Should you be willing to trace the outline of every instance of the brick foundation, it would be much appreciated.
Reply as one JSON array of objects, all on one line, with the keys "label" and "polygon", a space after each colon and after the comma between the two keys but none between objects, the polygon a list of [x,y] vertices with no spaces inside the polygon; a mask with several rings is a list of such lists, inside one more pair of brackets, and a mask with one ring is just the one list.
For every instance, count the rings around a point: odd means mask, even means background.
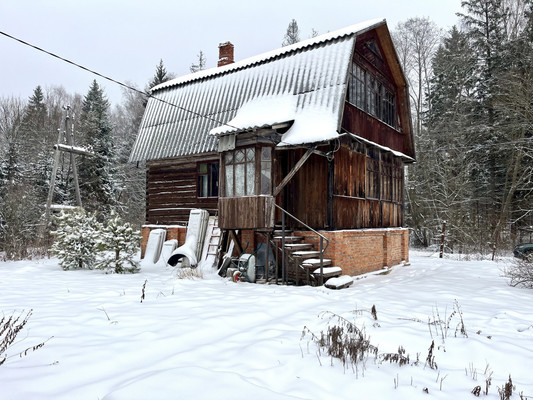
[{"label": "brick foundation", "polygon": [[[334,231],[320,231],[330,242],[325,254],[325,258],[331,259],[334,266],[342,267],[343,274],[352,276],[362,274],[399,264],[403,261],[408,263],[409,247],[409,230],[404,228],[389,228],[386,229],[350,230]],[[293,235],[304,236],[304,241],[312,244],[317,251],[320,247],[319,237],[311,231],[296,231]]]},{"label": "brick foundation", "polygon": [[187,228],[185,226],[173,225],[144,225],[141,229],[141,233],[142,237],[141,240],[141,258],[144,258],[145,251],[149,236],[151,230],[156,229],[164,229],[167,231],[165,240],[178,239],[178,245],[184,244],[186,236],[186,232]]}]

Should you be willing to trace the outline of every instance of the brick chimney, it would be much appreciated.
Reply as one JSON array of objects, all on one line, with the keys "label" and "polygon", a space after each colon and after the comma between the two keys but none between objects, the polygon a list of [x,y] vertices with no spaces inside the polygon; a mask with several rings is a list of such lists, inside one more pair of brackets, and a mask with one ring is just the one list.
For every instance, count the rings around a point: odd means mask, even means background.
[{"label": "brick chimney", "polygon": [[234,47],[232,43],[228,41],[229,42],[221,43],[219,45],[219,59],[217,65],[219,67],[233,63],[234,63]]}]

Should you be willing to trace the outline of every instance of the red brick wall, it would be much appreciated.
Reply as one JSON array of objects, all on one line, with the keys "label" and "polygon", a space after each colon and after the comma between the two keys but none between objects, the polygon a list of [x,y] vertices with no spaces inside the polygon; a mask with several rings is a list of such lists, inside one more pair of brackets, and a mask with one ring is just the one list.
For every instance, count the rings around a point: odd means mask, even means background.
[{"label": "red brick wall", "polygon": [[[331,231],[319,231],[330,240],[329,245],[325,253],[325,257],[331,259],[334,265],[342,268],[344,274],[353,276],[378,270],[386,266],[393,266],[403,261],[408,262],[408,243],[409,233],[407,229],[397,228],[399,229],[378,229]],[[317,251],[320,245],[318,235],[308,231],[298,231],[293,234],[305,237],[305,242],[312,243]]]},{"label": "red brick wall", "polygon": [[184,244],[186,236],[186,226],[170,225],[146,225],[141,227],[141,233],[142,236],[141,241],[141,258],[144,258],[145,251],[149,236],[150,231],[154,229],[164,229],[167,231],[165,240],[178,239],[178,245]]}]

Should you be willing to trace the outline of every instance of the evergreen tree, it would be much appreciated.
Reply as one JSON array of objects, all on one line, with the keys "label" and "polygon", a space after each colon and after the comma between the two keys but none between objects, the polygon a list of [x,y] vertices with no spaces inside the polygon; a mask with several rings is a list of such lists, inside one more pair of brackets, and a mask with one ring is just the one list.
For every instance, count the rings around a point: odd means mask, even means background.
[{"label": "evergreen tree", "polygon": [[22,136],[24,141],[21,152],[23,157],[26,161],[26,176],[28,181],[36,190],[36,202],[40,204],[43,210],[48,191],[48,180],[51,172],[53,152],[53,144],[50,140],[50,131],[55,131],[50,125],[48,119],[48,113],[43,91],[38,85],[29,99],[23,119],[22,126]]},{"label": "evergreen tree", "polygon": [[174,78],[173,74],[168,73],[163,63],[163,62],[162,58],[159,63],[156,67],[156,71],[154,76],[150,81],[148,85],[148,90],[156,86]]},{"label": "evergreen tree", "polygon": [[470,41],[466,34],[453,27],[436,52],[432,62],[433,73],[430,82],[430,90],[427,96],[427,111],[424,115],[424,127],[418,141],[418,150],[417,163],[410,168],[415,181],[411,185],[409,192],[410,202],[409,209],[416,236],[420,243],[429,244],[428,232],[433,232],[430,236],[440,231],[443,221],[447,221],[448,237],[448,246],[471,244],[475,242],[472,232],[477,232],[469,219],[470,211],[471,186],[469,175],[471,169],[469,152],[465,150],[465,127],[468,123],[473,105],[472,92],[471,71],[474,61]]},{"label": "evergreen tree", "polygon": [[116,204],[115,193],[115,187],[113,179],[114,169],[113,170],[114,153],[112,131],[109,114],[109,103],[102,90],[95,79],[83,101],[79,123],[79,131],[82,144],[94,152],[94,157],[83,156],[79,165],[79,173],[80,189],[83,205],[89,212],[100,211],[104,216],[109,214],[112,206]]},{"label": "evergreen tree", "polygon": [[299,28],[296,20],[292,19],[287,28],[282,45],[282,46],[286,46],[297,43],[300,41],[300,37]]},{"label": "evergreen tree", "polygon": [[99,233],[96,242],[96,249],[101,252],[101,256],[97,263],[97,268],[102,269],[108,272],[120,273],[129,272],[137,272],[139,268],[139,262],[133,258],[138,250],[140,237],[139,232],[134,230],[130,224],[124,223],[116,212],[112,211],[105,225]]},{"label": "evergreen tree", "polygon": [[96,261],[96,243],[101,227],[93,214],[87,214],[84,209],[79,209],[67,212],[63,211],[54,219],[57,225],[57,229],[51,233],[55,238],[51,251],[59,258],[59,264],[63,270],[80,269],[93,269]]}]

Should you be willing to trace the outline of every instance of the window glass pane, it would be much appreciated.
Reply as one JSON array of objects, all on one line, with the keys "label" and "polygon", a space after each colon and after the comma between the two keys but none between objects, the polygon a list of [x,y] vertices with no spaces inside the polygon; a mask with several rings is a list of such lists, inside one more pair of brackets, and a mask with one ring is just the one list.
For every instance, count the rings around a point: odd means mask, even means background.
[{"label": "window glass pane", "polygon": [[207,173],[207,165],[206,163],[203,163],[199,164],[199,173]]},{"label": "window glass pane", "polygon": [[206,175],[199,175],[198,178],[198,197],[207,197],[207,190],[208,176]]},{"label": "window glass pane", "polygon": [[209,174],[209,187],[208,196],[213,197],[217,197],[218,195],[218,191],[219,169],[219,164],[217,163],[211,163],[213,164],[209,164],[210,169]]},{"label": "window glass pane", "polygon": [[235,153],[235,163],[240,163],[244,162],[244,150],[236,150]]},{"label": "window glass pane", "polygon": [[255,149],[253,148],[248,148],[250,149],[246,149],[246,159],[247,161],[251,161],[255,159]]},{"label": "window glass pane", "polygon": [[224,160],[225,164],[232,164],[233,162],[233,152],[229,152],[225,154]]},{"label": "window glass pane", "polygon": [[246,163],[246,176],[247,174],[246,183],[246,195],[251,195],[255,194],[255,173],[254,162],[250,162]]},{"label": "window glass pane", "polygon": [[228,197],[232,197],[234,196],[234,192],[233,187],[234,189],[233,169],[233,165],[226,165],[225,167],[226,177],[225,175],[226,181],[226,191],[225,196]]},{"label": "window glass pane", "polygon": [[235,188],[234,195],[237,196],[243,196],[245,193],[244,187],[245,183],[245,165],[243,164],[236,164],[235,167]]},{"label": "window glass pane", "polygon": [[271,147],[263,147],[261,150],[261,160],[264,161],[270,161],[271,159]]},{"label": "window glass pane", "polygon": [[271,193],[271,161],[262,161],[261,164],[261,194],[266,195],[272,194]]}]

